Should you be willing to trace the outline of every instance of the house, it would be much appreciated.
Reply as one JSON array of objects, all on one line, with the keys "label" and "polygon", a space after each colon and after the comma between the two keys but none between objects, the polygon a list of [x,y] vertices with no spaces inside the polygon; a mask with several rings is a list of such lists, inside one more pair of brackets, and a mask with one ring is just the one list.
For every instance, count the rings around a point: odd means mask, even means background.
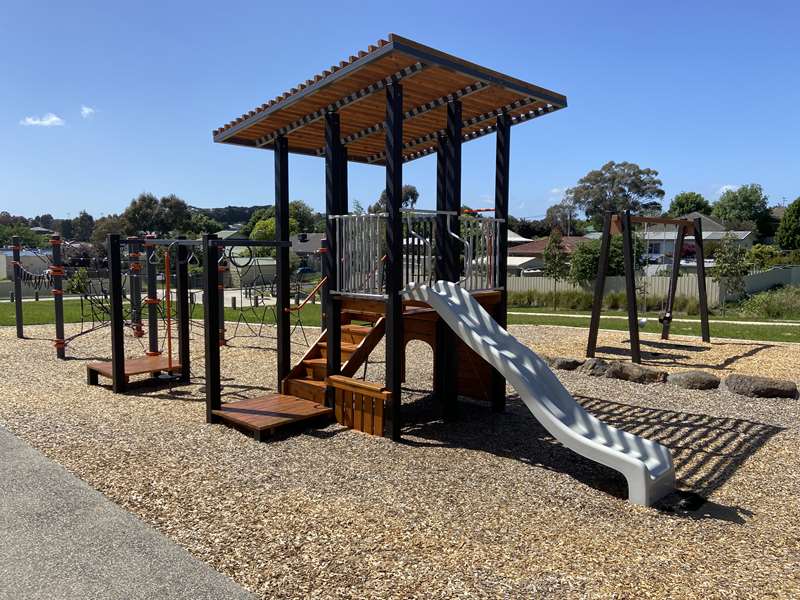
[{"label": "house", "polygon": [[[512,274],[512,268],[520,270],[541,269],[544,265],[544,252],[549,240],[548,236],[512,247],[508,249],[508,262],[509,274]],[[579,244],[588,241],[589,238],[585,236],[562,236],[562,244],[567,255],[571,255]]]},{"label": "house", "polygon": [[290,237],[291,244],[291,251],[295,253],[301,260],[302,264],[316,271],[321,271],[321,256],[319,252],[322,242],[325,237],[325,233],[305,232],[294,235]]},{"label": "house", "polygon": [[529,242],[533,241],[529,238],[525,238],[508,228],[507,234],[508,238],[507,239],[509,246],[515,246]]}]

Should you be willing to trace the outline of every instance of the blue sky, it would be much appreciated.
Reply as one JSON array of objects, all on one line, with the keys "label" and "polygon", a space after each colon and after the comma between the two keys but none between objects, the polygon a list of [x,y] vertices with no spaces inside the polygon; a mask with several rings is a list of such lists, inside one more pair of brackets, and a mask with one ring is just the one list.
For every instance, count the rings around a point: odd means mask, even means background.
[{"label": "blue sky", "polygon": [[[485,2],[393,3],[337,2],[45,2],[4,0],[0,22],[0,209],[32,216],[41,212],[74,216],[83,208],[96,216],[121,211],[139,192],[175,193],[197,207],[272,203],[272,153],[211,143],[211,130],[392,32],[402,35],[568,95],[569,108],[512,130],[511,211],[518,216],[539,216],[585,173],[609,160],[629,160],[659,170],[668,198],[681,190],[694,190],[714,199],[724,186],[760,182],[774,204],[800,196],[800,3],[644,2],[503,3],[490,12]],[[487,202],[493,195],[494,135],[464,145],[463,203],[475,206]],[[324,203],[323,161],[318,158],[291,157],[291,196],[321,209]],[[350,166],[350,197],[366,205],[378,196],[385,175],[379,167]],[[418,186],[424,207],[433,203],[435,158],[429,156],[406,167],[405,181]]]}]

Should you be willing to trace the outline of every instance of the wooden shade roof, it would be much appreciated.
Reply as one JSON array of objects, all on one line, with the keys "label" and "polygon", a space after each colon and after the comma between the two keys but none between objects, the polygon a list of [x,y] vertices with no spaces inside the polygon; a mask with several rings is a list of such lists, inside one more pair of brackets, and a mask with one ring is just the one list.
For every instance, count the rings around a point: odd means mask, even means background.
[{"label": "wooden shade roof", "polygon": [[288,141],[289,152],[324,157],[324,113],[335,109],[340,115],[342,142],[346,147],[349,160],[378,165],[383,165],[384,137],[383,131],[386,109],[385,86],[393,82],[402,83],[404,96],[404,161],[412,160],[436,151],[437,134],[444,133],[446,122],[446,103],[456,98],[462,101],[463,139],[468,141],[493,132],[496,116],[506,109],[515,125],[567,106],[565,96],[447,54],[391,33],[388,40],[383,40],[264,104],[213,132],[214,142],[272,149],[278,135],[284,135]]}]

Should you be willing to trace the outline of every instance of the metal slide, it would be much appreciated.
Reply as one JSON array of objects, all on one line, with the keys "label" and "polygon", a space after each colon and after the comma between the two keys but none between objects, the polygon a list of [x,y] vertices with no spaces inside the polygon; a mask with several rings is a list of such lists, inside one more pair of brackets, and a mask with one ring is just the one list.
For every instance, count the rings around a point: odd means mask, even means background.
[{"label": "metal slide", "polygon": [[674,490],[675,475],[670,451],[663,445],[612,427],[586,412],[575,400],[541,358],[502,328],[465,289],[452,282],[438,281],[431,285],[414,284],[407,287],[403,293],[404,297],[425,302],[439,314],[460,339],[501,373],[516,391],[531,412],[547,431],[566,447],[585,457],[620,472],[627,479],[629,499],[632,503],[649,506]]}]

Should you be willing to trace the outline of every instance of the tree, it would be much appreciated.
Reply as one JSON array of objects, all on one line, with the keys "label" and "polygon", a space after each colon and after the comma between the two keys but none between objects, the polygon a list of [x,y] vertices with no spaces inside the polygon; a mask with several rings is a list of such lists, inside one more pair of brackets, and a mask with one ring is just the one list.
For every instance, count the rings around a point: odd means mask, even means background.
[{"label": "tree", "polygon": [[643,169],[636,164],[627,162],[617,163],[611,160],[598,170],[591,171],[577,182],[576,186],[567,190],[565,198],[583,209],[587,217],[599,228],[605,212],[618,212],[629,210],[637,214],[641,213],[644,202],[647,210],[653,210],[654,206],[650,201],[658,201],[666,195],[661,187],[662,183],[656,170],[647,168]]},{"label": "tree", "polygon": [[73,239],[74,234],[73,223],[72,219],[56,219],[53,223],[53,229],[61,235],[62,239],[69,240]]},{"label": "tree", "polygon": [[[416,187],[412,185],[404,185],[402,188],[402,208],[413,208],[415,205],[419,197],[419,193]],[[378,213],[382,213],[387,211],[387,192],[384,188],[377,202],[368,207],[368,212],[373,214]]]},{"label": "tree", "polygon": [[90,241],[95,224],[94,218],[84,210],[72,220],[72,235],[75,240],[85,242]]},{"label": "tree", "polygon": [[580,235],[583,231],[582,223],[578,218],[577,208],[574,202],[565,199],[547,209],[544,221],[551,229],[557,227],[568,236],[579,234]]},{"label": "tree", "polygon": [[[251,240],[276,240],[276,221],[275,217],[270,217],[265,219],[258,221],[249,236]],[[290,217],[289,222],[289,231],[290,235],[296,234],[300,232],[299,225],[296,219]],[[269,248],[265,249],[259,249],[258,255],[275,256],[274,248]]]},{"label": "tree", "polygon": [[521,236],[529,239],[533,239],[547,236],[552,228],[546,223],[546,220],[539,220],[513,217],[509,215],[508,228],[515,232]]},{"label": "tree", "polygon": [[0,245],[10,245],[12,241],[12,236],[19,236],[21,244],[26,247],[35,247],[39,248],[47,245],[47,241],[45,237],[35,233],[26,225],[18,223],[0,224]]},{"label": "tree", "polygon": [[[595,280],[597,276],[600,254],[601,239],[584,242],[576,246],[571,257],[569,279],[581,285],[587,284]],[[624,272],[623,235],[613,235],[610,242],[607,272],[607,276],[623,276]],[[644,250],[644,242],[638,235],[634,240],[634,255],[636,262],[635,268],[642,268],[646,262]]]},{"label": "tree", "polygon": [[108,234],[116,233],[122,235],[131,235],[133,231],[124,216],[113,214],[98,218],[95,222],[94,229],[90,241],[96,249],[98,253],[104,256],[106,253],[106,238]]},{"label": "tree", "polygon": [[204,212],[194,212],[192,215],[186,232],[195,235],[199,235],[205,233],[215,233],[225,228],[225,226],[221,223]]},{"label": "tree", "polygon": [[762,236],[770,236],[774,234],[774,227],[772,223],[771,215],[767,205],[768,199],[759,184],[750,184],[741,186],[734,190],[726,190],[713,207],[713,215],[723,221],[727,226],[751,229],[757,229]]},{"label": "tree", "polygon": [[747,261],[746,250],[738,244],[735,237],[728,233],[723,237],[714,253],[715,266],[712,272],[712,277],[714,281],[720,284],[720,296],[722,304],[722,314],[725,315],[726,299],[729,294],[738,295],[744,293],[745,289],[744,277],[748,274],[749,269]]},{"label": "tree", "polygon": [[747,252],[746,259],[748,263],[758,270],[763,270],[773,265],[781,253],[776,246],[772,245],[758,244],[754,244]]},{"label": "tree", "polygon": [[50,213],[45,213],[45,214],[37,216],[32,220],[32,225],[42,227],[48,229],[52,229],[54,222],[54,218]]},{"label": "tree", "polygon": [[160,198],[159,205],[159,215],[160,227],[159,232],[166,235],[174,231],[186,231],[190,225],[191,219],[191,213],[186,202],[173,194]]},{"label": "tree", "polygon": [[679,192],[671,201],[667,215],[674,218],[683,216],[693,212],[698,212],[706,215],[710,215],[712,211],[711,206],[704,196],[696,192]]},{"label": "tree", "polygon": [[360,202],[356,199],[355,199],[353,203],[352,213],[358,215],[364,214],[365,212],[364,208],[363,207]]},{"label": "tree", "polygon": [[787,208],[780,222],[777,232],[776,240],[780,247],[785,250],[796,250],[800,249],[800,197],[797,197]]},{"label": "tree", "polygon": [[135,199],[130,204],[123,213],[123,215],[129,227],[138,233],[147,232],[161,233],[162,230],[159,211],[159,203],[157,197],[149,193],[142,193]]},{"label": "tree", "polygon": [[554,229],[551,233],[543,254],[544,264],[543,271],[544,275],[553,279],[553,309],[557,310],[557,285],[559,281],[566,279],[569,274],[570,270],[569,258],[562,241],[562,235],[558,229]]}]

